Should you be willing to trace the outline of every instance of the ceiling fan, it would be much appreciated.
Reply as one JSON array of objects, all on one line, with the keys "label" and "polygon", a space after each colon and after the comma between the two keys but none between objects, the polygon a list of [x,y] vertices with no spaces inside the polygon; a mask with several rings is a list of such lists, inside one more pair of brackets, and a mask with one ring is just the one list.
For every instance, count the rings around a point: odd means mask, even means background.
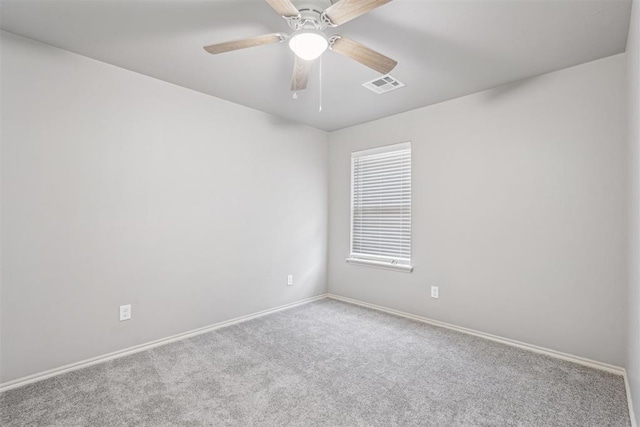
[{"label": "ceiling fan", "polygon": [[265,0],[273,9],[285,19],[292,30],[292,34],[275,33],[205,46],[204,49],[211,54],[217,54],[252,47],[289,41],[289,46],[296,55],[291,83],[291,91],[302,90],[306,88],[310,69],[313,61],[322,55],[327,48],[337,53],[352,59],[382,74],[387,74],[396,66],[397,62],[357,42],[339,35],[326,36],[324,30],[328,27],[335,27],[345,23],[391,1],[392,0],[340,0],[334,3],[330,0],[296,0],[297,7],[291,0]]}]

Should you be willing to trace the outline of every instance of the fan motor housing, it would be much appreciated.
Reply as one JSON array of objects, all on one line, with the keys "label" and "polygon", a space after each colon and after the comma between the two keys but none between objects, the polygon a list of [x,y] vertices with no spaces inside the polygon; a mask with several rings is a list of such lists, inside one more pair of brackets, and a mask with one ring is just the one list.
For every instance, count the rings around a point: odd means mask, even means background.
[{"label": "fan motor housing", "polygon": [[327,23],[321,18],[323,11],[332,5],[332,0],[293,0],[292,2],[296,7],[301,15],[295,18],[287,19],[289,26],[295,31],[302,29],[308,29],[323,30],[327,27]]}]

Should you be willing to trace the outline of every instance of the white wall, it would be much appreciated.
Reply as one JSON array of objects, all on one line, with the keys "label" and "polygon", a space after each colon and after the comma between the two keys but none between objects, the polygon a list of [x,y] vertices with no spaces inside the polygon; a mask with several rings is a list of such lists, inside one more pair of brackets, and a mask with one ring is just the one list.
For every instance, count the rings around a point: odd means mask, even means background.
[{"label": "white wall", "polygon": [[2,326],[3,312],[2,295],[3,291],[2,278],[2,249],[3,245],[2,240],[2,229],[1,225],[2,211],[2,196],[1,198],[2,190],[2,137],[3,119],[2,110],[3,106],[2,99],[4,99],[3,92],[4,85],[2,81],[2,57],[1,44],[2,40],[0,37],[0,383],[2,383],[3,375],[3,366],[2,361],[3,357],[2,344]]},{"label": "white wall", "polygon": [[[329,292],[623,367],[626,358],[627,292],[626,201],[625,58],[623,54],[506,86],[331,133],[329,156]],[[345,264],[349,249],[349,189],[350,155],[352,151],[409,140],[413,143],[413,245],[414,272],[410,274]],[[440,286],[440,300],[429,298],[429,286]]]},{"label": "white wall", "polygon": [[[621,55],[329,134],[306,127],[57,49],[2,33],[0,203],[2,244],[0,381],[8,380],[318,294],[326,291],[327,169],[330,177],[329,290],[338,294],[622,366],[626,358],[626,233],[625,56]],[[411,139],[414,150],[414,273],[407,274],[345,264],[348,248],[349,156],[351,151]],[[133,303],[133,321],[117,322],[117,306]],[[638,390],[637,340],[630,353],[629,371]],[[440,286],[441,298],[434,301],[427,296],[431,284]],[[288,273],[296,275],[296,286],[285,287]],[[331,140],[328,164],[326,141]],[[637,299],[637,285],[630,288]]]},{"label": "white wall", "polygon": [[628,338],[629,346],[627,370],[637,421],[640,425],[640,249],[640,125],[640,4],[639,0],[633,0],[630,28],[626,50],[627,60],[628,95],[629,164],[629,300],[629,334]]},{"label": "white wall", "polygon": [[[287,123],[275,117],[51,47],[2,33],[2,157],[1,161],[2,305],[2,381],[9,380],[326,292],[327,134],[309,127]],[[118,305],[132,303],[133,320],[118,322]],[[294,274],[295,285],[286,287],[286,275]]]}]

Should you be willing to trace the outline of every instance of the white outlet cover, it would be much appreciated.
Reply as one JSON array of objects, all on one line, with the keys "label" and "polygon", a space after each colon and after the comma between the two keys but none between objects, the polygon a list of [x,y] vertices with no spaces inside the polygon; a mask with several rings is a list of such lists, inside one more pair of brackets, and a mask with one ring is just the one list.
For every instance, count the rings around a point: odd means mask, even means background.
[{"label": "white outlet cover", "polygon": [[124,305],[120,306],[120,321],[129,320],[131,319],[131,306],[130,304],[128,305]]},{"label": "white outlet cover", "polygon": [[293,275],[288,275],[287,280],[287,285],[289,286],[293,285]]},{"label": "white outlet cover", "polygon": [[434,298],[438,299],[439,297],[439,288],[436,286],[432,286],[431,289],[431,297]]}]

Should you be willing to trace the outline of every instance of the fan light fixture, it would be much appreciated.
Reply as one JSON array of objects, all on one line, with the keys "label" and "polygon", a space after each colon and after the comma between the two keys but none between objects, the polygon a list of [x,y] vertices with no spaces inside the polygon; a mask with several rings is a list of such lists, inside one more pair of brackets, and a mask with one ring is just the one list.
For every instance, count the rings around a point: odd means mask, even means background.
[{"label": "fan light fixture", "polygon": [[328,47],[328,41],[326,37],[322,32],[308,29],[307,29],[295,33],[289,40],[289,47],[298,57],[304,60],[311,61],[317,59]]},{"label": "fan light fixture", "polygon": [[[367,13],[393,0],[264,0],[267,4],[286,20],[292,34],[278,32],[203,46],[205,51],[215,55],[243,49],[280,43],[287,41],[290,48],[295,54],[290,88],[294,93],[306,89],[313,63],[317,59],[328,49],[337,54],[353,60],[385,76],[397,65],[396,61],[369,48],[362,44],[338,34],[324,35],[326,28],[339,26]],[[317,68],[321,77],[321,63]]]}]

